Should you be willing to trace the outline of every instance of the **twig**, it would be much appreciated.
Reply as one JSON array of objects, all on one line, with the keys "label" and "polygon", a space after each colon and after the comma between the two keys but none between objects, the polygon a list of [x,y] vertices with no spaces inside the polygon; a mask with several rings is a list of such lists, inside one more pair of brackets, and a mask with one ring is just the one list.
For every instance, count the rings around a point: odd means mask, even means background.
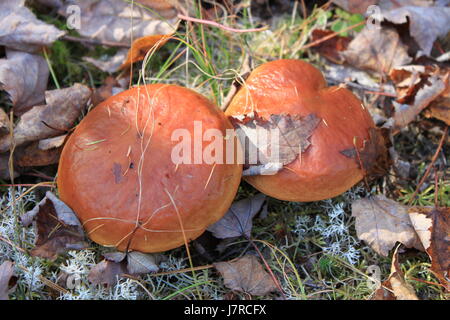
[{"label": "twig", "polygon": [[434,200],[435,207],[437,207],[439,206],[438,197],[439,191],[438,174],[437,169],[438,168],[434,167],[435,175],[435,181]]},{"label": "twig", "polygon": [[179,14],[178,13],[177,17],[182,20],[199,23],[214,26],[227,31],[237,33],[242,33],[257,32],[264,31],[268,29],[268,26],[263,27],[259,28],[243,29],[237,29],[223,25],[213,21],[195,18]]},{"label": "twig", "polygon": [[444,142],[448,135],[448,126],[446,126],[446,127],[440,141],[435,153],[432,158],[431,162],[416,188],[416,189],[408,203],[408,206],[412,204],[418,193],[420,188],[430,173],[437,158],[443,146]]}]

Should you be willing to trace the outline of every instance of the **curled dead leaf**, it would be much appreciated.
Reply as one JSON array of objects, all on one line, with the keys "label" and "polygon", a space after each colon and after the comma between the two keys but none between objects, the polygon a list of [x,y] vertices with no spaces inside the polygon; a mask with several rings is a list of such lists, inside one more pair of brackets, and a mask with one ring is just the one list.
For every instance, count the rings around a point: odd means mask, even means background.
[{"label": "curled dead leaf", "polygon": [[431,74],[422,84],[417,91],[414,96],[413,102],[408,104],[401,104],[394,101],[393,103],[395,107],[395,114],[393,118],[394,124],[394,129],[397,130],[406,126],[415,119],[415,117],[433,101],[439,97],[447,88],[450,72],[446,72],[444,75],[437,73]]},{"label": "curled dead leaf", "polygon": [[357,68],[369,70],[381,73],[386,73],[395,67],[405,65],[413,60],[408,54],[408,48],[402,43],[398,34],[394,29],[388,28],[379,29],[366,27],[352,40],[348,46],[347,50],[343,51],[342,55],[349,64]]},{"label": "curled dead leaf", "polygon": [[156,51],[166,43],[170,38],[171,34],[167,35],[151,35],[147,36],[134,40],[131,47],[128,52],[125,60],[119,69],[125,69],[129,67],[134,63],[140,61],[144,59],[148,51]]},{"label": "curled dead leaf", "polygon": [[5,90],[8,94],[13,105],[15,114],[19,115],[28,110],[32,107],[45,101],[45,94],[49,73],[48,65],[44,58],[39,55],[16,51],[6,50],[6,59],[0,59],[0,89]]},{"label": "curled dead leaf", "polygon": [[425,249],[431,260],[431,270],[436,276],[447,291],[450,291],[450,212],[450,208],[440,207],[442,208],[426,207],[411,207],[408,211],[412,223]]},{"label": "curled dead leaf", "polygon": [[153,34],[171,34],[176,30],[177,24],[177,9],[171,2],[154,1],[148,0],[141,4],[137,1],[133,4],[119,0],[70,0],[59,11],[63,16],[68,16],[67,6],[71,5],[75,5],[79,6],[81,15],[80,28],[78,32],[85,37],[105,42],[112,42],[126,44],[130,44],[133,40]]},{"label": "curled dead leaf", "polygon": [[388,21],[398,25],[408,23],[409,33],[419,46],[422,54],[429,55],[431,52],[434,41],[439,37],[444,36],[450,31],[450,7],[436,6],[429,7],[415,6],[406,6],[390,10],[384,10],[382,13],[382,18],[386,21]]},{"label": "curled dead leaf", "polygon": [[91,91],[87,86],[80,84],[75,84],[72,87],[50,91],[46,91],[46,105],[36,106],[21,116],[20,120],[14,129],[13,138],[10,135],[0,138],[0,153],[9,150],[13,139],[16,147],[25,143],[61,135],[70,130],[77,119],[79,117],[91,95]]},{"label": "curled dead leaf", "polygon": [[48,46],[66,33],[58,29],[52,25],[43,22],[37,19],[35,15],[29,9],[24,6],[26,0],[9,0],[0,2],[0,45],[16,50],[30,52],[35,52],[43,46]]},{"label": "curled dead leaf", "polygon": [[381,287],[375,291],[374,295],[372,299],[375,300],[419,300],[412,286],[406,282],[404,274],[401,269],[400,265],[398,261],[398,246],[394,252],[392,259],[391,268],[391,272],[388,279],[382,283]]},{"label": "curled dead leaf", "polygon": [[383,176],[387,173],[390,167],[391,163],[386,145],[386,142],[380,128],[369,128],[369,140],[364,140],[363,147],[359,150],[355,148],[343,150],[340,152],[347,157],[353,158],[361,169],[364,170],[369,178],[375,178]]}]

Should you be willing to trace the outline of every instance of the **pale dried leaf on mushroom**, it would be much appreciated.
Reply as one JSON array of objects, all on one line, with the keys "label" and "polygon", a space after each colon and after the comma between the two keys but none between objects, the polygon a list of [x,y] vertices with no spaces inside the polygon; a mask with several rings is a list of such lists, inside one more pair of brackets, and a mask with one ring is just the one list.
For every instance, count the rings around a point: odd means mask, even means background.
[{"label": "pale dried leaf on mushroom", "polygon": [[5,90],[8,94],[13,105],[15,114],[18,115],[30,108],[45,101],[45,97],[44,93],[47,88],[47,84],[49,73],[48,64],[42,56],[18,51],[6,50],[6,59],[0,59],[0,89]]},{"label": "pale dried leaf on mushroom", "polygon": [[383,27],[379,29],[365,27],[350,43],[346,51],[342,52],[342,55],[349,64],[357,68],[370,70],[380,73],[387,73],[392,68],[407,64],[413,60],[408,54],[408,48],[402,43],[398,34],[394,29]]},{"label": "pale dried leaf on mushroom", "polygon": [[392,259],[391,268],[391,272],[387,280],[382,283],[380,288],[376,290],[372,299],[375,300],[419,300],[413,288],[410,284],[406,282],[404,273],[402,272],[401,267],[398,261],[398,250],[400,246],[398,246],[394,252]]},{"label": "pale dried leaf on mushroom", "polygon": [[44,46],[49,46],[56,40],[65,34],[65,32],[58,29],[54,26],[39,20],[29,9],[24,6],[25,0],[9,0],[0,2],[0,44],[9,48],[21,51],[35,52]]},{"label": "pale dried leaf on mushroom", "polygon": [[444,287],[449,291],[450,291],[450,213],[450,208],[446,207],[439,208],[429,207],[411,207],[408,211],[412,223],[424,247],[432,262],[431,269]]},{"label": "pale dried leaf on mushroom", "polygon": [[8,295],[10,294],[11,290],[9,286],[9,284],[14,273],[14,266],[13,262],[7,260],[0,264],[0,300],[7,300],[9,299]]},{"label": "pale dried leaf on mushroom", "polygon": [[118,0],[70,0],[58,11],[63,15],[68,15],[66,8],[70,5],[76,5],[80,7],[81,11],[81,17],[79,33],[85,37],[107,42],[113,42],[125,44],[131,44],[131,40],[152,34],[168,34],[172,33],[176,30],[177,20],[177,8],[169,2],[153,1],[149,0],[141,2],[148,8],[143,7],[138,1],[133,4],[126,1]]},{"label": "pale dried leaf on mushroom", "polygon": [[24,226],[28,226],[35,220],[36,233],[38,234],[35,246],[31,252],[32,255],[53,260],[60,254],[70,250],[79,250],[86,247],[84,231],[82,226],[75,214],[64,202],[59,199],[52,193],[48,191],[43,199],[31,210],[21,216],[21,221]]},{"label": "pale dried leaf on mushroom", "polygon": [[246,293],[251,295],[262,296],[267,295],[268,293],[277,291],[277,287],[272,277],[266,272],[256,256],[248,254],[244,256],[235,260],[236,261],[214,263],[214,267],[218,270],[224,279],[224,285],[229,289]]},{"label": "pale dried leaf on mushroom", "polygon": [[356,218],[356,223],[355,223],[357,235],[359,239],[365,241],[374,251],[383,256],[388,256],[390,250],[395,246],[396,242],[400,242],[407,247],[413,247],[420,250],[424,250],[422,245],[409,218],[408,212],[406,207],[382,195],[378,195],[371,197],[357,200],[352,203],[352,216]]},{"label": "pale dried leaf on mushroom", "polygon": [[[16,147],[25,143],[61,135],[70,130],[77,119],[79,117],[91,95],[91,91],[87,86],[80,84],[76,84],[69,88],[46,91],[46,105],[36,106],[22,115],[19,122],[14,128],[13,137]],[[10,148],[12,141],[10,135],[0,138],[0,152],[6,151]]]},{"label": "pale dried leaf on mushroom", "polygon": [[206,229],[211,232],[212,232],[215,237],[222,239],[243,236],[250,237],[252,226],[252,220],[257,213],[261,211],[263,204],[267,197],[263,194],[257,194],[256,196],[238,201],[234,202],[223,218]]},{"label": "pale dried leaf on mushroom", "polygon": [[310,143],[309,139],[317,126],[322,121],[314,113],[304,117],[300,117],[287,115],[271,115],[268,121],[260,117],[255,113],[246,115],[229,118],[236,130],[236,133],[245,151],[244,158],[245,169],[243,175],[273,174],[281,170],[285,164],[286,165],[294,161],[309,147]]}]

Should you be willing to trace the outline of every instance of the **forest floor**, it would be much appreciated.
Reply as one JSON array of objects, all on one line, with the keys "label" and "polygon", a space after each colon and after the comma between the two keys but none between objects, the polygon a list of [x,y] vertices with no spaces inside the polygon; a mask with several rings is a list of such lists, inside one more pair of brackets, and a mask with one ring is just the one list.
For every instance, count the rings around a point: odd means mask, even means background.
[{"label": "forest floor", "polygon": [[[337,198],[309,203],[290,202],[267,198],[267,212],[254,217],[250,240],[245,237],[221,240],[207,232],[190,244],[191,263],[184,246],[159,254],[156,263],[158,271],[137,276],[127,275],[108,287],[91,284],[88,277],[91,269],[103,259],[103,254],[109,250],[89,241],[88,249],[68,251],[51,260],[29,254],[36,239],[36,232],[32,226],[22,227],[18,217],[30,210],[44,197],[46,191],[58,192],[55,182],[58,164],[22,167],[20,175],[11,181],[5,178],[0,180],[0,263],[9,260],[14,261],[16,281],[8,299],[305,299],[372,299],[382,283],[390,278],[394,247],[387,256],[381,255],[357,236],[351,203],[375,195],[384,195],[401,206],[450,207],[449,159],[450,151],[445,122],[428,116],[424,111],[392,136],[392,146],[403,167],[390,167],[387,174],[367,184],[362,182]],[[75,40],[83,37],[75,30],[68,28],[66,18],[53,9],[33,3],[29,6],[38,19],[67,32],[68,37],[57,40],[42,52],[50,71],[47,90],[71,87],[76,83],[82,83],[102,94],[111,95],[112,87],[120,87],[116,80],[125,77],[127,84],[158,83],[178,84],[200,92],[220,106],[224,101],[236,77],[250,63],[250,68],[275,59],[302,59],[311,63],[324,72],[330,84],[338,84],[330,70],[330,57],[343,50],[335,43],[326,49],[313,43],[318,40],[315,29],[328,30],[332,39],[354,39],[364,27],[364,16],[346,11],[331,2],[311,1],[304,6],[302,1],[271,1],[272,7],[264,1],[234,1],[234,6],[226,6],[232,2],[220,1],[219,5],[205,4],[202,11],[197,10],[197,17],[239,29],[257,29],[267,25],[266,31],[240,33],[201,23],[181,21],[174,36],[179,40],[170,40],[157,51],[134,63],[131,70],[111,72],[102,71],[84,58],[103,59],[114,56],[121,48]],[[268,267],[282,289],[260,296],[231,289],[224,284],[224,279],[213,263],[240,258],[246,254],[255,255]],[[425,252],[399,245],[399,266],[404,284],[420,299],[444,300],[450,297],[432,270],[429,255]],[[380,127],[392,117],[395,93],[375,92],[366,85],[350,80],[346,86],[366,104]],[[243,181],[236,197],[236,201],[257,195],[258,191]],[[380,89],[385,82],[391,83],[388,75],[372,74],[367,69],[361,71]],[[448,37],[436,44],[430,56],[450,51]],[[8,115],[13,106],[6,93],[0,90],[0,104]],[[71,287],[66,278],[76,274],[76,285]],[[346,63],[340,64],[349,70],[351,78],[355,69]],[[442,62],[439,68],[449,67]],[[426,173],[426,180],[418,185]],[[408,171],[399,173],[406,166]]]}]

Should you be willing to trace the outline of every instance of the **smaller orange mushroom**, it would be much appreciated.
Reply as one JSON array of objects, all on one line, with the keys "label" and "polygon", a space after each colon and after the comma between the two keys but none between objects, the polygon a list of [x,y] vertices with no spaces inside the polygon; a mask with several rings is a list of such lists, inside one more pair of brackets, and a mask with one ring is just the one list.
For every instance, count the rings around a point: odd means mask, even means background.
[{"label": "smaller orange mushroom", "polygon": [[291,162],[285,165],[276,174],[247,176],[245,180],[262,192],[277,199],[292,201],[314,201],[334,197],[346,191],[362,179],[366,171],[359,158],[359,153],[370,147],[374,139],[375,126],[371,116],[360,100],[348,90],[340,86],[329,87],[320,71],[308,63],[298,60],[278,60],[258,66],[249,76],[232,100],[226,112],[227,116],[232,119],[249,117],[247,115],[257,115],[259,120],[270,121],[273,115],[304,119],[319,120],[308,137],[308,146]]}]

